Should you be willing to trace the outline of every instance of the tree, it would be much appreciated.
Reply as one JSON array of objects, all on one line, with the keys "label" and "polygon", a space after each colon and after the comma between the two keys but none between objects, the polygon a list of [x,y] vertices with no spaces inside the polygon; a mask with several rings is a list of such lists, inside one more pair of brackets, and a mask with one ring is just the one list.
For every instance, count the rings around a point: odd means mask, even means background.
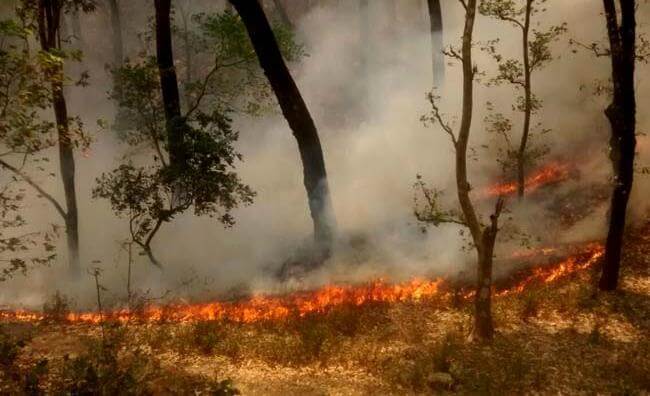
[{"label": "tree", "polygon": [[[506,167],[511,167],[515,169],[517,184],[517,192],[520,199],[524,198],[525,188],[526,168],[545,153],[544,149],[530,149],[531,127],[531,118],[541,108],[541,101],[534,96],[532,80],[533,73],[541,69],[553,59],[549,46],[554,41],[566,31],[566,25],[553,26],[545,31],[531,29],[533,16],[544,11],[545,0],[521,0],[524,4],[520,6],[517,1],[509,0],[482,0],[479,6],[479,13],[511,24],[521,31],[522,51],[521,59],[506,59],[496,51],[496,40],[491,42],[485,48],[494,58],[497,62],[499,70],[497,77],[492,80],[496,84],[509,83],[518,90],[523,90],[523,96],[518,97],[515,108],[523,114],[523,120],[521,137],[516,147],[510,146],[511,138],[507,139]],[[499,124],[495,124],[499,133],[503,134],[511,132],[499,128]],[[498,121],[503,121],[503,117],[498,117]],[[549,131],[542,129],[541,134]]]},{"label": "tree", "polygon": [[[79,245],[78,215],[77,202],[75,184],[75,165],[72,135],[70,131],[67,106],[63,91],[63,62],[53,62],[51,69],[47,70],[48,78],[51,82],[52,90],[52,107],[54,111],[57,125],[60,169],[65,194],[66,208],[65,220],[71,272],[78,274],[80,270]],[[59,38],[59,31],[61,15],[63,10],[63,2],[55,0],[38,0],[38,28],[41,47],[44,52],[56,57],[56,53],[61,50],[61,42]]]},{"label": "tree", "polygon": [[450,138],[455,150],[455,165],[457,196],[460,207],[460,213],[453,211],[442,211],[439,204],[440,192],[427,188],[419,176],[416,185],[425,197],[424,208],[419,207],[417,200],[415,212],[418,220],[428,224],[455,223],[469,228],[472,244],[477,254],[477,268],[473,338],[480,340],[492,339],[494,331],[491,310],[492,266],[494,250],[497,235],[499,218],[504,206],[503,197],[497,199],[494,212],[490,216],[490,222],[486,226],[481,222],[470,196],[471,187],[467,173],[467,154],[473,117],[473,84],[477,71],[472,61],[472,40],[478,0],[459,0],[465,11],[465,19],[461,51],[450,47],[445,54],[462,62],[463,78],[462,105],[461,123],[456,134],[451,125],[445,121],[438,105],[438,97],[431,93],[427,95],[433,111],[422,119],[427,123],[437,123]]},{"label": "tree", "polygon": [[636,105],[634,80],[636,56],[636,6],[634,0],[619,0],[621,18],[619,23],[615,0],[603,0],[607,30],[610,47],[609,52],[612,68],[611,77],[613,84],[613,96],[612,101],[605,111],[611,126],[610,153],[614,175],[614,188],[611,200],[609,229],[606,244],[602,275],[598,284],[601,290],[615,290],[618,285],[623,237],[625,229],[627,206],[633,183],[636,142]]},{"label": "tree", "polygon": [[180,100],[177,77],[174,64],[172,45],[172,35],[170,14],[171,8],[171,0],[155,0],[156,52],[156,57],[159,73],[165,114],[167,125],[167,141],[169,148],[170,157],[169,162],[172,167],[183,166],[185,161],[184,157],[183,143],[186,126],[185,119],[181,117]]},{"label": "tree", "polygon": [[22,204],[26,197],[25,182],[32,187],[47,200],[65,217],[65,213],[57,201],[27,174],[25,168],[32,166],[40,167],[40,163],[48,161],[49,157],[36,158],[42,153],[56,144],[54,137],[55,133],[53,124],[49,121],[42,120],[39,113],[50,104],[50,86],[43,70],[49,60],[46,56],[34,56],[29,49],[32,27],[26,15],[19,9],[19,19],[0,20],[0,89],[3,93],[0,97],[0,144],[2,148],[0,156],[0,166],[12,174],[4,180],[0,188],[0,282],[7,280],[17,273],[24,273],[33,265],[45,265],[51,263],[56,258],[54,241],[58,230],[56,226],[47,231],[40,231],[29,224],[22,214],[24,208]]},{"label": "tree", "polygon": [[[120,14],[119,0],[107,0],[109,10],[112,34],[113,61],[112,68],[114,69],[122,67],[124,59],[124,48],[122,32],[121,13]],[[114,90],[118,95],[122,95],[121,88],[118,84],[118,81],[114,81]]]},{"label": "tree", "polygon": [[291,75],[282,57],[277,41],[261,6],[258,0],[230,0],[237,11],[245,25],[261,66],[264,71],[277,98],[283,114],[287,120],[297,141],[303,166],[304,182],[308,197],[311,215],[314,225],[314,233],[316,246],[318,254],[322,259],[330,256],[333,243],[335,223],[328,183],[324,157],[318,133],[314,122],[296,84]]},{"label": "tree", "polygon": [[[49,106],[44,106],[41,102],[43,91],[40,91],[36,101],[27,104],[25,111],[39,118],[35,108],[51,107],[54,113],[58,140],[59,164],[66,202],[65,209],[49,194],[42,189],[38,183],[21,170],[22,166],[15,166],[6,161],[2,163],[3,167],[11,171],[33,187],[45,198],[51,202],[64,219],[68,245],[70,272],[77,275],[80,271],[77,199],[75,188],[75,173],[74,148],[82,144],[87,144],[79,119],[69,117],[64,93],[65,79],[64,64],[67,57],[77,61],[81,59],[81,54],[78,50],[66,51],[63,47],[60,31],[63,14],[77,8],[85,12],[93,10],[93,3],[82,0],[24,0],[19,11],[26,33],[33,28],[37,31],[42,52],[38,56],[38,64],[30,67],[43,74],[41,81],[34,75],[25,77],[40,81],[48,86],[47,94]],[[21,152],[28,156],[42,150],[48,145],[56,145],[51,141],[40,141],[38,145],[20,148],[15,142],[11,142],[12,153]],[[9,127],[14,127],[13,132],[25,134],[31,138],[31,133],[21,126],[16,129],[17,125],[9,123]],[[26,51],[25,56],[29,57],[28,38],[24,38]],[[23,85],[16,88],[21,89],[34,90],[33,86]],[[37,132],[45,132],[47,123],[43,123]],[[19,106],[14,116],[21,113]]]},{"label": "tree", "polygon": [[432,52],[432,61],[434,86],[437,85],[440,87],[444,81],[445,70],[443,38],[443,27],[442,14],[440,0],[427,0],[429,14]]},{"label": "tree", "polygon": [[113,91],[112,98],[118,102],[122,115],[115,127],[126,143],[150,156],[126,156],[122,164],[112,171],[101,175],[93,191],[93,197],[107,199],[117,215],[128,218],[131,241],[139,246],[153,264],[162,267],[152,248],[152,242],[165,223],[169,223],[176,217],[192,208],[195,215],[218,216],[221,223],[228,228],[235,223],[230,211],[241,204],[251,204],[254,192],[241,182],[234,169],[236,162],[243,158],[233,149],[239,133],[232,131],[228,108],[224,108],[221,98],[212,96],[208,89],[212,80],[228,65],[221,64],[222,58],[218,57],[210,71],[199,81],[186,84],[188,102],[182,109],[173,53],[170,12],[172,6],[168,0],[156,0],[156,57],[143,56],[146,60],[136,64],[128,63],[113,72],[122,89],[122,96]]}]

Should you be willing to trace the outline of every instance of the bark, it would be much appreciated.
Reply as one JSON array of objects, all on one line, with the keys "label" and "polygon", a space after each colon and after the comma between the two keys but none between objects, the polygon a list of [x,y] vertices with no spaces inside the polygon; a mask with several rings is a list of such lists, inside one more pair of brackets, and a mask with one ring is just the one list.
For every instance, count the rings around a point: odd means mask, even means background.
[{"label": "bark", "polygon": [[[192,50],[190,40],[190,21],[189,21],[191,12],[190,9],[191,6],[188,2],[187,9],[180,8],[180,13],[183,27],[182,31],[182,35],[184,47],[185,67],[185,83],[186,85],[191,83],[193,78],[192,67]],[[189,105],[191,99],[189,94],[186,89],[185,95],[186,103]]]},{"label": "bark", "polygon": [[531,77],[532,71],[530,61],[529,41],[532,7],[533,0],[527,0],[524,23],[522,27],[523,47],[523,61],[525,101],[524,106],[524,121],[522,135],[517,160],[517,173],[518,195],[519,199],[523,199],[525,192],[525,165],[527,144],[530,132],[530,127],[532,111],[532,84]]},{"label": "bark", "polygon": [[315,124],[297,86],[290,73],[282,57],[276,40],[261,6],[257,0],[230,0],[242,19],[245,25],[258,57],[261,66],[265,73],[276,96],[283,114],[292,130],[298,145],[303,167],[304,183],[308,197],[310,211],[314,226],[314,236],[319,255],[324,259],[330,255],[333,243],[335,223],[328,184],[323,152]]},{"label": "bark", "polygon": [[[52,70],[48,71],[48,76],[51,81],[52,95],[52,106],[54,111],[58,134],[59,159],[61,176],[65,194],[66,208],[65,219],[70,271],[77,276],[80,272],[78,214],[75,184],[75,165],[72,138],[69,127],[66,101],[63,92],[63,69],[61,65]],[[38,18],[39,36],[41,47],[44,52],[48,52],[60,49],[61,44],[59,32],[62,10],[60,2],[51,0],[39,0]]]},{"label": "bark", "polygon": [[440,88],[444,82],[445,68],[443,49],[443,24],[440,0],[427,0],[430,23],[430,28],[432,51],[433,85]]},{"label": "bark", "polygon": [[456,177],[458,198],[466,225],[470,230],[473,242],[477,252],[477,272],[475,302],[475,321],[472,337],[481,340],[490,340],[493,336],[493,328],[491,310],[492,260],[498,227],[498,219],[503,207],[503,199],[498,199],[495,212],[491,217],[491,223],[487,228],[481,225],[470,197],[471,186],[468,181],[467,170],[467,151],[471,128],[473,108],[473,100],[474,66],[472,62],[472,39],[476,12],[477,0],[467,0],[466,5],[465,23],[462,41],[463,95],[462,104],[462,115],[458,138],[454,140],[456,156]]},{"label": "bark", "polygon": [[74,7],[71,13],[71,20],[72,30],[74,37],[74,39],[77,45],[75,46],[79,49],[83,49],[83,36],[80,19],[80,15],[78,7]]},{"label": "bark", "polygon": [[179,90],[173,55],[170,13],[171,9],[171,0],[155,0],[156,40],[156,50],[164,108],[167,125],[168,141],[170,160],[171,167],[181,167],[184,160],[183,149],[183,145],[185,125],[185,121],[181,115]]},{"label": "bark", "polygon": [[[117,69],[123,66],[124,54],[124,48],[122,32],[121,18],[118,0],[108,0],[109,5],[112,33],[113,61],[113,69]],[[119,79],[114,79],[114,89],[119,99],[122,97],[122,88]]]},{"label": "bark", "polygon": [[609,229],[606,244],[602,275],[598,284],[601,290],[615,290],[618,286],[621,256],[626,219],[627,206],[633,183],[634,166],[636,143],[636,108],[634,80],[636,51],[636,21],[634,0],[619,0],[621,15],[620,27],[617,17],[615,0],[603,0],[611,55],[613,91],[613,100],[605,111],[611,126],[610,153],[614,176],[614,188],[611,201]]}]

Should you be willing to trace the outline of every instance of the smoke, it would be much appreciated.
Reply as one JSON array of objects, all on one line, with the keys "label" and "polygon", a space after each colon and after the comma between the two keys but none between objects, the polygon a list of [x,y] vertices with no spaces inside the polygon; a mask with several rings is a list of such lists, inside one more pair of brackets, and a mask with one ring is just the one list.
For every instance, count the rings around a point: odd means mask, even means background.
[{"label": "smoke", "polygon": [[[241,135],[238,147],[245,159],[238,167],[241,178],[258,192],[254,205],[235,210],[236,226],[226,230],[213,219],[184,215],[165,225],[152,247],[166,268],[162,273],[135,252],[131,282],[134,288],[158,297],[169,289],[175,297],[207,298],[229,291],[277,291],[329,282],[365,280],[380,276],[401,279],[417,276],[454,273],[472,268],[474,254],[464,248],[459,226],[448,225],[422,232],[413,215],[413,184],[420,173],[428,184],[445,190],[444,200],[455,205],[453,148],[448,136],[436,126],[424,127],[419,118],[429,110],[424,94],[432,88],[431,45],[426,2],[400,2],[394,13],[387,2],[371,2],[370,43],[360,42],[360,17],[356,2],[324,2],[298,18],[295,25],[309,55],[291,68],[321,135],[340,239],[336,254],[327,265],[296,284],[278,283],[273,274],[309,242],[313,229],[302,179],[302,169],[296,143],[285,121],[278,112],[260,118],[238,117],[234,122]],[[584,0],[568,2],[550,1],[540,27],[568,22],[569,32],[552,49],[560,58],[534,77],[535,92],[545,105],[535,119],[553,131],[545,137],[552,148],[552,156],[574,161],[582,176],[559,187],[558,194],[606,181],[611,173],[607,153],[609,126],[602,112],[607,99],[594,97],[590,88],[595,78],[606,79],[610,68],[605,58],[597,59],[585,50],[573,54],[568,37],[587,43],[606,38],[599,2]],[[86,267],[100,266],[107,299],[118,299],[126,294],[127,254],[121,246],[127,235],[126,220],[115,218],[106,202],[90,199],[94,178],[113,167],[126,150],[109,131],[99,132],[88,156],[77,156],[82,255]],[[108,18],[101,13],[83,17],[82,26],[87,46],[85,67],[91,70],[91,87],[75,89],[69,102],[70,113],[81,115],[91,129],[96,118],[111,119],[113,110],[104,93],[110,83],[103,65],[111,59]],[[65,277],[65,247],[61,244],[61,259],[50,268],[38,269],[5,283],[0,291],[0,304],[36,306],[57,289],[75,298],[79,305],[92,305],[94,283],[90,275],[71,281]],[[603,238],[606,227],[606,204],[569,230],[548,217],[548,197],[525,204],[508,203],[517,229],[551,242]],[[510,110],[517,97],[509,87],[488,88],[477,84],[471,144],[476,150],[478,160],[470,162],[470,182],[477,188],[495,181],[499,173],[493,154],[481,146],[491,141],[483,122],[488,101],[513,119],[515,132],[520,129],[521,115]],[[481,17],[477,19],[475,62],[488,76],[494,73],[494,62],[479,50],[480,42],[499,37],[504,55],[517,57],[520,46],[515,28]],[[438,91],[447,117],[455,126],[460,116],[461,70],[457,65],[447,67],[445,85]],[[127,52],[133,56],[141,47],[135,28],[144,26],[152,10],[134,3],[125,17]],[[464,16],[457,2],[443,2],[444,44],[459,44]],[[33,199],[28,202],[28,219],[40,225],[61,221],[43,200]],[[647,208],[648,180],[638,176],[631,204],[633,219],[641,219]],[[647,106],[650,88],[639,81],[639,110]],[[649,142],[641,137],[639,163],[646,162]],[[48,179],[47,188],[62,198],[59,180]],[[484,217],[492,210],[494,201],[477,202]],[[639,131],[649,124],[648,115],[639,111]],[[502,242],[499,255],[517,247],[517,243]],[[647,67],[639,67],[638,80],[647,72]]]}]

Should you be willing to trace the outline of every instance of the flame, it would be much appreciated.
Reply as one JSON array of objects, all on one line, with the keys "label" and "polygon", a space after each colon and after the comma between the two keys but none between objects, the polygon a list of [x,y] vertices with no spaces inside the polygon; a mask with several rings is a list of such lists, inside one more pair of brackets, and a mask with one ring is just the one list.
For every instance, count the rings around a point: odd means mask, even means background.
[{"label": "flame", "polygon": [[[104,320],[127,322],[133,320],[152,322],[162,321],[179,323],[212,320],[226,320],[241,323],[253,323],[271,321],[281,321],[291,318],[324,313],[338,306],[346,305],[361,306],[371,303],[417,302],[439,298],[443,300],[452,298],[452,293],[449,282],[443,278],[429,279],[416,278],[404,283],[390,284],[381,279],[363,285],[328,285],[314,291],[298,292],[281,296],[270,296],[260,295],[234,302],[213,302],[193,304],[175,304],[163,306],[151,306],[139,311],[132,311],[125,309],[102,313],[94,312],[68,313],[67,320],[73,323],[97,324]],[[575,248],[575,253],[551,266],[537,267],[512,276],[508,285],[494,288],[494,295],[499,297],[522,292],[533,284],[550,283],[591,267],[603,255],[604,249],[601,243],[591,243],[579,248]],[[0,311],[0,320],[11,321],[38,321],[45,318],[44,314],[36,311],[18,310],[14,311]],[[466,299],[473,298],[474,292],[470,287],[460,290],[460,295]],[[541,249],[539,254],[546,255],[551,251]]]},{"label": "flame", "polygon": [[[532,192],[543,186],[567,180],[570,176],[571,167],[567,164],[558,162],[552,162],[537,170],[526,178],[524,184],[526,192]],[[496,184],[485,189],[481,192],[481,196],[485,198],[490,197],[511,195],[517,193],[518,183],[515,181]]]}]

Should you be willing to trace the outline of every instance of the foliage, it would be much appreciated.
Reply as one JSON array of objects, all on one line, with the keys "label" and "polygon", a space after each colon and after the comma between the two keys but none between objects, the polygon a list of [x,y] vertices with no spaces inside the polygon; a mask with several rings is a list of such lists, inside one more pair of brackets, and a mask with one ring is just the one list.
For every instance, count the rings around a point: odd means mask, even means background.
[{"label": "foliage", "polygon": [[[230,11],[225,12],[208,14],[200,13],[193,16],[192,20],[198,27],[198,39],[193,42],[193,47],[189,49],[193,54],[193,62],[197,58],[208,72],[193,81],[185,81],[184,88],[188,97],[194,101],[201,100],[201,96],[207,91],[206,105],[249,115],[261,115],[270,110],[276,105],[267,79],[263,74],[243,22],[237,14]],[[287,26],[276,23],[272,27],[284,59],[289,62],[299,61],[305,54],[303,46],[297,43],[293,31]]]},{"label": "foliage", "polygon": [[69,319],[67,317],[70,312],[71,301],[68,297],[58,291],[56,291],[49,300],[44,303],[43,308],[44,321],[47,323],[60,323],[65,322]]},{"label": "foliage", "polygon": [[6,369],[14,365],[19,355],[20,351],[24,346],[24,342],[18,341],[3,331],[0,331],[0,366],[2,366]]},{"label": "foliage", "polygon": [[[58,233],[58,228],[54,226],[49,230],[24,232],[30,226],[21,213],[27,194],[22,183],[27,183],[36,189],[39,194],[52,202],[57,202],[40,188],[40,184],[26,170],[33,167],[40,173],[45,173],[49,157],[46,151],[57,144],[55,124],[49,119],[43,117],[43,112],[51,106],[52,83],[65,82],[65,77],[60,73],[53,73],[52,70],[60,69],[68,54],[63,51],[55,53],[33,52],[28,44],[33,38],[34,25],[29,13],[19,12],[17,18],[0,21],[0,132],[0,166],[13,175],[0,188],[0,222],[2,226],[0,233],[0,261],[7,264],[0,269],[0,282],[19,272],[25,273],[29,265],[43,265],[51,263],[55,257],[54,241]],[[83,132],[83,127],[79,118],[71,117],[70,122],[74,145],[80,147],[89,145],[89,139]]]},{"label": "foliage", "polygon": [[145,160],[143,165],[134,163],[137,157],[127,155],[122,164],[112,171],[101,175],[93,191],[93,197],[107,199],[117,215],[128,218],[131,237],[149,256],[157,264],[151,253],[150,242],[163,224],[169,222],[176,216],[192,208],[196,215],[217,216],[226,227],[235,224],[230,212],[240,204],[251,204],[254,194],[249,187],[241,183],[234,169],[236,162],[243,158],[233,148],[239,134],[232,130],[229,115],[216,107],[205,111],[197,106],[189,110],[180,122],[184,128],[183,164],[170,164],[163,104],[155,59],[150,58],[140,63],[126,65],[115,72],[123,92],[112,96],[117,100],[122,112],[121,120],[117,126],[128,144],[151,155],[152,161]]},{"label": "foliage", "polygon": [[[489,81],[487,85],[498,85],[507,84],[513,87],[519,94],[515,99],[511,111],[523,113],[527,118],[536,115],[542,107],[542,102],[532,90],[531,76],[549,64],[554,58],[551,47],[567,30],[567,23],[551,26],[544,30],[539,30],[530,26],[535,26],[532,21],[537,15],[546,11],[545,4],[548,0],[482,0],[479,5],[479,12],[483,15],[511,24],[521,32],[525,47],[525,53],[519,58],[506,58],[499,51],[500,39],[490,40],[481,49],[491,56],[497,64],[497,74]],[[511,176],[519,166],[526,169],[530,168],[549,153],[550,149],[542,140],[543,136],[551,131],[538,122],[523,131],[521,141],[513,142],[513,122],[502,112],[495,112],[493,103],[487,102],[487,108],[490,113],[485,119],[488,129],[494,138],[499,163],[505,176]]]},{"label": "foliage", "polygon": [[152,373],[149,361],[140,349],[136,349],[126,356],[119,353],[126,347],[125,328],[115,325],[107,328],[101,340],[94,340],[89,343],[87,352],[77,357],[65,357],[63,367],[63,381],[59,386],[61,391],[71,394],[95,394],[100,395],[123,394],[140,394],[148,387],[144,380]]}]

